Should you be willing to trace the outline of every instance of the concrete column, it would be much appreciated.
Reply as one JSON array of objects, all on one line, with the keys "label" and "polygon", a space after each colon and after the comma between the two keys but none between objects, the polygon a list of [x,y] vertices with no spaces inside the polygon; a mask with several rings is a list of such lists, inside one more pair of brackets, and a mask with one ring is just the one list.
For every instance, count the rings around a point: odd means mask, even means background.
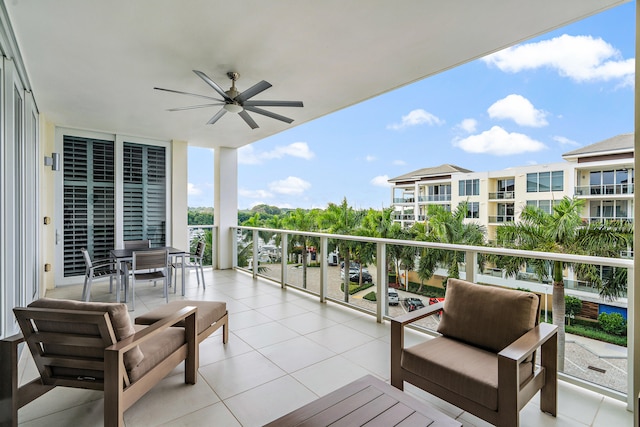
[{"label": "concrete column", "polygon": [[188,176],[187,172],[188,168],[188,143],[184,141],[173,140],[171,148],[172,152],[171,158],[172,160],[171,169],[172,167],[171,192],[172,207],[171,216],[172,220],[170,242],[171,246],[189,251],[188,216]]},{"label": "concrete column", "polygon": [[215,253],[217,260],[218,269],[229,269],[233,267],[233,260],[232,258],[233,250],[236,240],[231,228],[237,226],[238,203],[237,192],[237,148],[217,147],[214,150],[214,224],[218,229],[218,247]]}]

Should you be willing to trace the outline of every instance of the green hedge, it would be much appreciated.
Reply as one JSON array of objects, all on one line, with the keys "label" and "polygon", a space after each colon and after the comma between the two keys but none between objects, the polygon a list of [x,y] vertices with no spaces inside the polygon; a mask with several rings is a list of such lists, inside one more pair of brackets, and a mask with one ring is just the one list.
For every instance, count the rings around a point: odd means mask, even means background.
[{"label": "green hedge", "polygon": [[444,298],[445,294],[445,289],[431,286],[427,285],[423,285],[422,292],[419,293],[417,292],[420,287],[420,283],[412,282],[410,280],[408,291],[421,296],[427,297]]},{"label": "green hedge", "polygon": [[[358,292],[369,288],[373,286],[375,285],[371,283],[365,283],[361,286],[358,286],[358,283],[350,282],[349,289],[349,295],[352,295]],[[340,289],[343,293],[344,291],[344,284],[345,283],[341,282]]]},{"label": "green hedge", "polygon": [[376,293],[372,291],[368,293],[362,298],[373,302],[375,302],[377,301]]}]

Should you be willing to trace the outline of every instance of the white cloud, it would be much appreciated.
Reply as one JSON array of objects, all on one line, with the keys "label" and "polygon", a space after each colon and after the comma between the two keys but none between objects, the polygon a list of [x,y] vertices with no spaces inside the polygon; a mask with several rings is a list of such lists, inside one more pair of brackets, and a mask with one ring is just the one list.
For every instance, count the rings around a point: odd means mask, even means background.
[{"label": "white cloud", "polygon": [[472,133],[476,131],[478,122],[477,121],[477,120],[470,118],[466,118],[468,119],[464,119],[456,126],[459,128],[463,130],[468,133]]},{"label": "white cloud", "polygon": [[390,187],[393,185],[388,182],[389,178],[388,175],[381,175],[373,178],[370,182],[372,185],[380,187]]},{"label": "white cloud", "polygon": [[369,155],[368,154],[365,158],[366,161],[368,162],[372,162],[376,160],[377,160],[375,156]]},{"label": "white cloud", "polygon": [[269,184],[269,188],[272,192],[281,194],[294,195],[298,195],[309,189],[312,185],[310,183],[301,179],[301,178],[290,176],[283,180],[274,181]]},{"label": "white cloud", "polygon": [[401,117],[401,123],[395,123],[387,126],[387,129],[398,130],[403,129],[407,127],[425,124],[432,125],[441,125],[445,122],[434,115],[422,109],[417,109],[413,110],[406,115]]},{"label": "white cloud", "polygon": [[565,34],[552,39],[533,43],[523,44],[505,49],[483,58],[486,63],[497,66],[500,70],[513,73],[525,70],[531,70],[541,68],[550,68],[557,71],[561,76],[569,78],[577,82],[586,82],[618,80],[624,85],[632,85],[634,80],[635,58],[624,59],[619,51],[611,45],[600,38],[594,38],[590,36],[572,36]]},{"label": "white cloud", "polygon": [[497,101],[489,107],[487,111],[490,117],[494,119],[510,119],[521,126],[540,127],[549,125],[545,118],[547,113],[541,110],[536,109],[528,99],[520,95],[515,94],[511,94],[506,97]]},{"label": "white cloud", "polygon": [[238,194],[243,197],[252,198],[263,198],[268,199],[273,197],[273,194],[265,190],[257,190],[239,189]]},{"label": "white cloud", "polygon": [[276,146],[273,150],[260,152],[255,151],[252,145],[247,145],[238,149],[238,162],[241,164],[260,164],[267,160],[283,158],[285,156],[295,157],[309,160],[315,157],[315,153],[311,150],[306,142],[295,142],[285,146]]},{"label": "white cloud", "polygon": [[392,163],[393,165],[398,166],[403,166],[407,164],[404,160],[394,160]]},{"label": "white cloud", "polygon": [[499,126],[494,126],[489,130],[477,135],[473,135],[463,139],[459,138],[453,140],[452,144],[467,152],[474,153],[483,153],[501,156],[517,154],[528,152],[536,152],[547,148],[544,144],[531,138],[526,135],[518,133],[509,133]]},{"label": "white cloud", "polygon": [[580,146],[579,142],[574,141],[562,136],[554,136],[552,139],[562,145],[565,146],[565,145],[570,146]]},{"label": "white cloud", "polygon": [[189,197],[190,196],[197,196],[202,195],[202,190],[194,185],[193,183],[188,183],[188,188],[187,188]]}]

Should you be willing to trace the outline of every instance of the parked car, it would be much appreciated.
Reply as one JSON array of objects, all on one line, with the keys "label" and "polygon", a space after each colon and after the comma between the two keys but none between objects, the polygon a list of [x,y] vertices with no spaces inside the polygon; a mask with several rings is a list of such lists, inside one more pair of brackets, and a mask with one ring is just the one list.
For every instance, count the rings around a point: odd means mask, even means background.
[{"label": "parked car", "polygon": [[406,298],[403,303],[407,311],[411,312],[425,307],[425,306],[421,299],[417,298],[415,298],[409,297],[411,298]]},{"label": "parked car", "polygon": [[[356,270],[357,271],[354,271],[350,270],[349,278],[351,282],[354,282],[359,283],[360,279],[360,272]],[[372,278],[371,274],[363,270],[362,275],[362,283],[372,283]]]},{"label": "parked car", "polygon": [[[437,304],[437,303],[445,301],[444,300],[444,298],[438,298],[432,297],[430,298],[429,299],[429,305]],[[442,314],[442,310],[440,310],[436,313],[438,317],[439,318]]]},{"label": "parked car", "polygon": [[388,301],[389,305],[398,305],[399,303],[399,296],[398,292],[394,289],[389,289],[388,292]]}]

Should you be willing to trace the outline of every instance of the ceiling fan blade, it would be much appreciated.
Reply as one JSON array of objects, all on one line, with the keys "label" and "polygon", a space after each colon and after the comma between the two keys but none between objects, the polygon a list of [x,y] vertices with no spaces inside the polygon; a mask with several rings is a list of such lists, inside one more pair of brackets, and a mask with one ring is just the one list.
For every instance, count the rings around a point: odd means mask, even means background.
[{"label": "ceiling fan blade", "polygon": [[191,93],[175,90],[156,87],[153,88],[156,90],[163,91],[173,93],[191,96],[198,97],[206,99],[213,100],[220,102],[224,102],[222,100],[208,96],[197,94]]},{"label": "ceiling fan blade", "polygon": [[245,110],[244,110],[239,113],[238,113],[243,119],[251,128],[251,129],[255,129],[259,127],[257,124],[249,115]]},{"label": "ceiling fan blade", "polygon": [[247,101],[242,105],[249,106],[263,106],[284,107],[303,107],[303,101],[279,101],[257,100],[252,101]]},{"label": "ceiling fan blade", "polygon": [[226,111],[223,107],[219,112],[214,115],[207,123],[208,124],[213,124],[219,120],[226,112]]},{"label": "ceiling fan blade", "polygon": [[196,74],[208,84],[222,96],[225,101],[231,101],[231,99],[219,85],[211,79],[204,73],[200,71],[196,70],[192,70]]},{"label": "ceiling fan blade", "polygon": [[224,105],[224,103],[217,103],[213,104],[206,104],[189,106],[173,108],[166,110],[169,111],[180,111],[194,109],[205,108],[215,106]]},{"label": "ceiling fan blade", "polygon": [[254,96],[271,87],[271,84],[263,80],[236,96],[235,100],[242,103]]},{"label": "ceiling fan blade", "polygon": [[245,106],[244,108],[249,111],[269,117],[278,120],[291,124],[294,120],[281,115],[265,110],[255,107],[249,106]]}]

